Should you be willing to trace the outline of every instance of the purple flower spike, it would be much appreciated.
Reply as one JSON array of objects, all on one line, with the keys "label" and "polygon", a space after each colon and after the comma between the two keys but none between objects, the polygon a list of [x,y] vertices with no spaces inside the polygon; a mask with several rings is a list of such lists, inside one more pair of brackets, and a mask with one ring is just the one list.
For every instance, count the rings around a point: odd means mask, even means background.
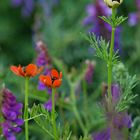
[{"label": "purple flower spike", "polygon": [[0,101],[1,108],[0,112],[2,113],[3,118],[3,122],[0,123],[1,128],[2,127],[4,138],[5,136],[6,140],[16,140],[15,134],[21,132],[22,129],[19,127],[21,126],[25,123],[24,122],[20,117],[21,113],[22,115],[21,109],[22,111],[22,106],[24,106],[20,103],[17,103],[16,98],[13,94],[12,92],[7,89],[2,89],[4,90],[0,91],[0,99],[3,99],[1,100]]},{"label": "purple flower spike", "polygon": [[[51,61],[51,57],[49,55],[47,47],[45,43],[41,41],[38,41],[36,44],[36,45],[35,49],[37,53],[36,64],[39,66],[43,66],[44,68],[44,74],[47,75],[51,72],[52,65]],[[48,93],[51,97],[52,92],[52,89],[51,88],[47,88],[43,83],[39,81],[38,86],[38,90],[45,90],[47,91],[47,95]],[[49,111],[51,111],[52,107],[52,101],[50,100],[44,104],[44,107]]]},{"label": "purple flower spike", "polygon": [[42,41],[38,41],[36,45],[36,49],[38,56],[37,54],[36,64],[39,66],[49,66],[51,63],[51,59],[48,53],[47,47]]}]

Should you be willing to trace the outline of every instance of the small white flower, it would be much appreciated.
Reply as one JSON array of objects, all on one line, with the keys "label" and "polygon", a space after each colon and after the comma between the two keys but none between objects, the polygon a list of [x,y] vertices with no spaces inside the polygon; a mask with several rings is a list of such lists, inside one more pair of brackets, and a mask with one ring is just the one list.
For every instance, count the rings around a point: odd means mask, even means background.
[{"label": "small white flower", "polygon": [[108,6],[108,7],[112,8],[116,8],[124,1],[122,0],[104,0],[104,1]]}]

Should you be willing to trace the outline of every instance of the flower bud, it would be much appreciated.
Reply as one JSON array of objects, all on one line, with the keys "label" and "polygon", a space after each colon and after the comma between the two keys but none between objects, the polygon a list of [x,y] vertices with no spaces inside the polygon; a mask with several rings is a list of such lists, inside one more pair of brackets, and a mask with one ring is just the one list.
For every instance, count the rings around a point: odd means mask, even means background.
[{"label": "flower bud", "polygon": [[107,4],[105,5],[109,5],[107,6],[111,8],[116,8],[124,1],[122,0],[105,0],[103,1]]}]

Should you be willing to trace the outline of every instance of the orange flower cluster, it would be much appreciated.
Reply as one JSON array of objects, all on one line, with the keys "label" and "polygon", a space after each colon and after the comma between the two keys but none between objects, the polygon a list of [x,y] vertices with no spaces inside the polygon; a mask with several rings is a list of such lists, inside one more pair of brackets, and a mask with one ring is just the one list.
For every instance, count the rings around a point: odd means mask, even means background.
[{"label": "orange flower cluster", "polygon": [[54,88],[59,87],[60,87],[60,86],[62,82],[62,72],[58,73],[59,72],[55,69],[52,69],[50,74],[48,75],[40,75],[40,78],[39,78],[42,83],[48,87]]},{"label": "orange flower cluster", "polygon": [[33,77],[40,73],[43,69],[43,67],[38,68],[35,64],[30,64],[25,67],[21,67],[20,64],[17,68],[17,66],[11,66],[10,68],[12,72],[18,76],[26,77],[30,77],[28,78]]},{"label": "orange flower cluster", "polygon": [[[52,69],[49,75],[40,75],[39,80],[46,86],[50,88],[55,88],[60,87],[60,86],[62,82],[62,72],[58,73],[59,72],[55,69]],[[27,77],[33,77],[40,73],[43,69],[43,67],[38,68],[35,64],[30,64],[25,67],[21,67],[20,64],[17,68],[17,66],[11,66],[10,68],[12,72],[18,76]]]}]

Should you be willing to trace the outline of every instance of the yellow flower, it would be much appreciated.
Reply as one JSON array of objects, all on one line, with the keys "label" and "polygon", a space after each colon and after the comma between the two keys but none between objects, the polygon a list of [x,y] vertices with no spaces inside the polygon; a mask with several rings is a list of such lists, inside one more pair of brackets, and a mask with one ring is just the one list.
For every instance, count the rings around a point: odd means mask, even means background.
[{"label": "yellow flower", "polygon": [[122,0],[105,0],[103,1],[107,4],[105,5],[109,5],[107,6],[111,8],[116,8],[124,1]]}]

